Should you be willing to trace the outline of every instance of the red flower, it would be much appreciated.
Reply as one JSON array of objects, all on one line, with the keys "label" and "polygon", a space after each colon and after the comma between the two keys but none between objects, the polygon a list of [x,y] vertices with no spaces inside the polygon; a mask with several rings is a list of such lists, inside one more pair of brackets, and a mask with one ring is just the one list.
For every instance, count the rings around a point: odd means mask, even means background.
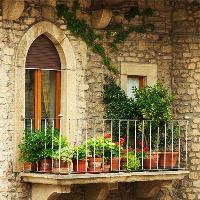
[{"label": "red flower", "polygon": [[136,149],[136,153],[139,153],[137,154],[141,153],[141,150],[137,148]]},{"label": "red flower", "polygon": [[145,153],[149,152],[149,147],[147,145],[145,148],[144,146],[144,151]]},{"label": "red flower", "polygon": [[110,133],[106,133],[105,136],[106,140],[107,139],[111,138],[111,134]]},{"label": "red flower", "polygon": [[143,144],[143,141],[140,141],[139,143],[139,147],[140,145],[142,148]]},{"label": "red flower", "polygon": [[120,138],[120,144],[123,144],[125,142],[124,138]]},{"label": "red flower", "polygon": [[119,142],[114,143],[118,146],[119,146]]}]

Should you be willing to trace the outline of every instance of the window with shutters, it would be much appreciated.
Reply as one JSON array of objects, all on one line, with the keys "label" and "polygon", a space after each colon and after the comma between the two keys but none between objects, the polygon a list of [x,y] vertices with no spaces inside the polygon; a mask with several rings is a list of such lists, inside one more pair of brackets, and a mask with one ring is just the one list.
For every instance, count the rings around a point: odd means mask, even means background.
[{"label": "window with shutters", "polygon": [[55,119],[55,127],[59,129],[59,121],[58,116],[60,113],[60,102],[61,80],[61,69],[59,56],[57,51],[55,47],[49,38],[44,35],[39,36],[32,44],[28,52],[26,63],[25,89],[25,118],[33,119],[33,126],[37,129],[41,128],[42,124],[42,119]]}]

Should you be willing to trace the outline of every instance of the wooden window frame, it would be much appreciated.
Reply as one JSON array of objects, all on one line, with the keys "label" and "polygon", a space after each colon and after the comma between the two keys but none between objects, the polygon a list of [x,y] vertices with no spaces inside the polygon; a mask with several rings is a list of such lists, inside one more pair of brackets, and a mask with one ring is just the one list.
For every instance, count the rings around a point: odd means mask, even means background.
[{"label": "wooden window frame", "polygon": [[[41,127],[41,106],[41,96],[42,92],[41,88],[42,82],[42,70],[38,69],[33,69],[35,70],[34,73],[34,115],[35,121],[34,125],[36,129],[40,129]],[[60,121],[59,117],[60,111],[61,93],[61,72],[55,70],[56,74],[56,86],[55,103],[55,128],[60,128]]]}]

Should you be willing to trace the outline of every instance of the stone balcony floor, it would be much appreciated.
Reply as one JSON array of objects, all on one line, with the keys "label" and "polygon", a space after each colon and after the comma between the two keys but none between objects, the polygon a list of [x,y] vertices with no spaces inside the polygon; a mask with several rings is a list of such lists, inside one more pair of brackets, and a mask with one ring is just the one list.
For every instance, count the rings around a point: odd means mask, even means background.
[{"label": "stone balcony floor", "polygon": [[102,183],[128,182],[152,181],[173,180],[179,180],[183,178],[189,173],[189,171],[185,170],[163,171],[165,170],[161,171],[151,171],[135,172],[127,173],[123,172],[115,173],[105,173],[93,174],[89,173],[83,174],[72,174],[64,175],[58,174],[26,173],[20,173],[20,175],[22,179],[22,181],[32,183],[48,184],[55,185],[68,185],[81,184]]}]

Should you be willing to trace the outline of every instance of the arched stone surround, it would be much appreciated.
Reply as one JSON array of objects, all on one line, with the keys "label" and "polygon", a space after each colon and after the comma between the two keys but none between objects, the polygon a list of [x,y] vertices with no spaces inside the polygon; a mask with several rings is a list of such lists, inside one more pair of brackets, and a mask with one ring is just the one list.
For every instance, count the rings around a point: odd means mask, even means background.
[{"label": "arched stone surround", "polygon": [[36,24],[29,29],[23,36],[19,43],[15,57],[15,129],[14,154],[16,159],[14,161],[14,171],[19,171],[20,168],[17,159],[19,154],[18,149],[18,145],[22,137],[23,133],[23,119],[25,115],[25,67],[26,57],[29,49],[31,45],[36,38],[42,34],[45,34],[54,44],[59,54],[60,59],[61,63],[61,74],[62,78],[61,83],[61,113],[63,114],[62,123],[61,127],[63,132],[67,133],[67,126],[66,120],[70,118],[75,118],[76,114],[76,83],[75,79],[76,64],[76,60],[74,52],[70,42],[62,30],[52,23],[50,22],[43,21]]}]

